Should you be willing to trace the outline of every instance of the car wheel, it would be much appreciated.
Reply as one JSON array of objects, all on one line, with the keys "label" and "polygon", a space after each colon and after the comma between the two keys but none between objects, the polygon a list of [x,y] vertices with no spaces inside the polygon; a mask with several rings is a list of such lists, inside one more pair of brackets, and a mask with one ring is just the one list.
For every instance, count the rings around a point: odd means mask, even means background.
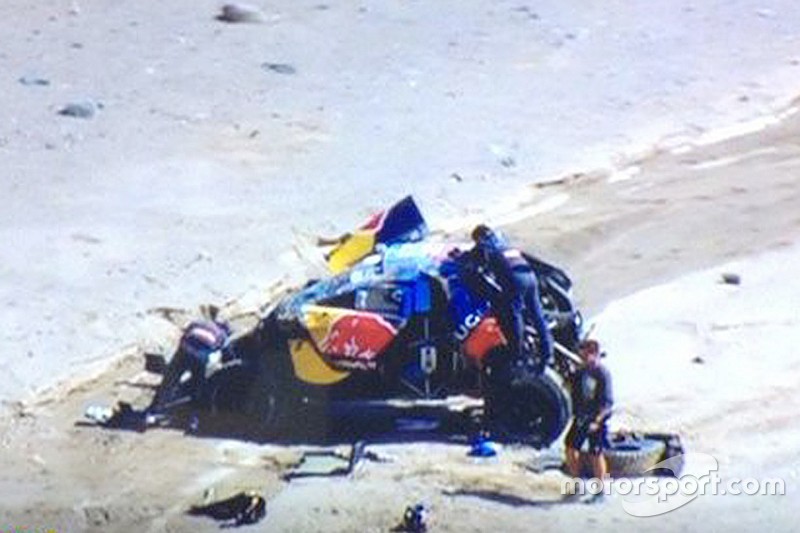
[{"label": "car wheel", "polygon": [[609,474],[613,477],[636,477],[644,475],[654,465],[661,461],[666,449],[666,444],[660,440],[644,438],[627,437],[619,440],[612,440],[608,449],[604,451],[608,466]]},{"label": "car wheel", "polygon": [[515,377],[507,362],[503,361],[491,367],[485,399],[486,403],[485,408],[488,426],[496,432],[509,438],[523,441],[537,448],[543,448],[549,446],[562,434],[570,419],[571,413],[571,403],[569,395],[557,373],[548,367],[540,375],[529,375],[521,378]]}]

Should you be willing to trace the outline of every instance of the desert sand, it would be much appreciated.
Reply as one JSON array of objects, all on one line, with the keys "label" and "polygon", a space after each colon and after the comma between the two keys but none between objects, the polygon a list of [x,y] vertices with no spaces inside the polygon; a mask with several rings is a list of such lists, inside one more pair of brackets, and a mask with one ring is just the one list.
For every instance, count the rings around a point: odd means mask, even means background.
[{"label": "desert sand", "polygon": [[[799,10],[792,2],[743,2],[704,6],[685,2],[659,6],[494,3],[380,4],[279,3],[261,6],[261,23],[228,24],[215,20],[216,2],[70,2],[46,6],[7,1],[0,9],[3,30],[0,153],[3,162],[0,279],[1,356],[0,527],[66,531],[217,530],[212,521],[184,516],[184,510],[211,489],[217,494],[253,487],[268,496],[268,517],[254,531],[387,531],[409,502],[430,501],[436,531],[595,529],[600,530],[791,529],[797,474],[795,384],[800,365],[792,349],[797,327],[798,197],[798,117],[793,100],[800,85]],[[726,476],[782,476],[790,489],[785,497],[706,497],[661,518],[628,517],[615,497],[599,507],[557,502],[559,473],[535,474],[525,468],[534,452],[511,448],[487,464],[467,460],[464,447],[421,443],[375,447],[395,460],[388,464],[366,464],[350,479],[285,483],[279,477],[298,449],[189,437],[172,431],[113,432],[75,425],[87,405],[122,398],[143,401],[151,393],[141,372],[141,352],[171,346],[179,331],[162,310],[173,309],[176,323],[197,313],[201,304],[218,303],[229,316],[266,302],[277,283],[292,285],[320,268],[313,236],[347,230],[372,211],[413,192],[434,227],[461,237],[478,219],[498,223],[520,246],[566,267],[576,281],[576,296],[608,348],[621,408],[614,424],[679,431],[693,450],[716,455]],[[58,112],[72,102],[88,105],[90,118],[64,116]],[[742,274],[741,286],[721,285],[718,277],[729,270]]]}]

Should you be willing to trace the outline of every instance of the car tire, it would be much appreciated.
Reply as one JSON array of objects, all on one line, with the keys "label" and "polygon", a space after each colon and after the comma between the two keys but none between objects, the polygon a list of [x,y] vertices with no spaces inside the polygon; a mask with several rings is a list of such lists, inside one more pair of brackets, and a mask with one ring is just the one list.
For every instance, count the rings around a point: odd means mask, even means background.
[{"label": "car tire", "polygon": [[528,376],[522,379],[514,379],[506,358],[498,353],[495,363],[491,369],[485,396],[485,409],[488,426],[495,432],[513,440],[523,441],[537,448],[544,448],[556,441],[565,429],[571,417],[571,404],[570,397],[559,375],[548,366],[542,374]]},{"label": "car tire", "polygon": [[655,469],[650,472],[654,475],[664,477],[673,477],[678,478],[681,476],[684,466],[684,458],[685,450],[681,441],[680,435],[673,433],[644,433],[644,438],[662,441],[665,445],[665,451],[661,461],[669,460],[668,467]]},{"label": "car tire", "polygon": [[647,470],[662,460],[667,446],[662,440],[629,437],[619,440],[612,440],[608,449],[604,451],[607,462],[609,474],[613,477],[636,477],[653,474]]}]

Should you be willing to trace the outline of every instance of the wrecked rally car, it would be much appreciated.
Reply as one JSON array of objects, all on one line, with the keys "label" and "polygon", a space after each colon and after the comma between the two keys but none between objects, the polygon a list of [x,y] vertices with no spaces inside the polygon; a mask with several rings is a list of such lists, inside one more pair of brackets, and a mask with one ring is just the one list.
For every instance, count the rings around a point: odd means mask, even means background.
[{"label": "wrecked rally car", "polygon": [[[164,371],[173,378],[164,380],[148,413],[151,423],[168,417],[172,422],[192,412],[188,425],[202,423],[202,419],[239,416],[252,435],[266,439],[303,426],[323,431],[331,409],[342,404],[396,399],[431,400],[463,395],[484,399],[483,424],[496,433],[508,434],[539,447],[550,445],[562,432],[572,416],[568,383],[576,365],[570,354],[580,341],[581,319],[570,298],[571,281],[563,271],[531,256],[525,256],[538,276],[543,310],[559,349],[553,361],[541,361],[534,327],[527,327],[531,366],[544,365],[543,373],[517,375],[511,361],[518,360],[506,341],[497,318],[473,271],[464,265],[464,245],[431,238],[425,222],[411,196],[377,215],[353,234],[345,235],[327,257],[333,276],[308,282],[306,286],[285,296],[264,315],[255,329],[226,343],[222,333],[214,334],[196,323],[186,329],[178,353],[191,344],[196,352],[206,351],[201,366],[187,367],[185,357],[176,357]],[[189,379],[173,379],[185,370]]]}]

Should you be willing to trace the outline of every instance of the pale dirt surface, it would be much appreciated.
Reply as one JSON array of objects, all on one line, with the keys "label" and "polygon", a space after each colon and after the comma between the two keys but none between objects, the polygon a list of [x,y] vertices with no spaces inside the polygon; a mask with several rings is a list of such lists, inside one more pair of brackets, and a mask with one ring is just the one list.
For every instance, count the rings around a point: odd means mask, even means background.
[{"label": "pale dirt surface", "polygon": [[[687,365],[688,348],[674,366],[664,356],[645,369],[631,347],[615,345],[614,375],[625,407],[617,422],[680,431],[694,449],[719,455],[722,464],[740,475],[786,475],[790,493],[784,498],[704,499],[672,514],[643,522],[625,514],[615,500],[599,507],[558,503],[558,474],[534,475],[523,468],[531,452],[507,449],[495,463],[472,463],[461,446],[418,444],[378,448],[395,459],[389,464],[366,463],[351,479],[283,483],[279,477],[297,449],[188,437],[172,431],[112,432],[74,425],[88,404],[125,398],[146,401],[149,391],[140,370],[142,351],[172,344],[179,330],[152,310],[165,306],[193,310],[203,302],[229,303],[227,314],[262,303],[286,271],[294,281],[307,276],[312,234],[344,231],[371,211],[413,191],[437,226],[457,217],[465,223],[485,208],[500,219],[519,213],[542,211],[505,228],[521,246],[569,268],[580,303],[593,315],[608,303],[683,274],[780,249],[786,289],[755,305],[771,309],[797,294],[790,273],[800,225],[796,116],[764,131],[701,148],[650,150],[630,167],[588,172],[549,186],[526,185],[568,169],[613,168],[633,147],[676,146],[707,129],[786,108],[796,92],[800,11],[793,2],[635,4],[616,2],[571,8],[558,1],[529,7],[512,1],[465,7],[460,2],[379,4],[280,3],[264,7],[265,23],[233,26],[215,22],[216,2],[144,2],[129,5],[116,2],[56,2],[51,6],[4,2],[0,14],[3,39],[0,141],[4,210],[0,217],[0,300],[3,419],[0,423],[0,527],[55,528],[59,531],[216,531],[216,524],[182,514],[211,487],[218,496],[242,488],[261,489],[270,500],[268,518],[258,527],[275,531],[387,531],[407,504],[423,499],[434,507],[435,531],[613,530],[747,530],[757,527],[791,530],[792,472],[783,467],[796,462],[796,396],[788,384],[800,369],[791,351],[778,344],[745,376],[754,335],[733,341],[723,336],[743,319],[714,322],[690,313],[678,326],[666,319],[663,329],[709,327],[700,333],[706,365]],[[101,369],[115,358],[120,361],[91,381],[74,380],[34,402],[33,390],[71,374]],[[90,98],[104,105],[90,121],[58,116],[63,104]],[[626,325],[622,303],[597,330],[611,338]],[[293,75],[263,69],[264,62],[293,65]],[[21,85],[22,75],[47,78],[48,86]],[[780,339],[785,317],[766,317],[780,324],[764,332]],[[695,281],[691,291],[717,290]]]},{"label": "pale dirt surface", "polygon": [[[121,398],[146,399],[138,358],[133,354],[104,376],[37,405],[21,406],[4,423],[4,469],[0,481],[5,516],[14,523],[57,525],[66,530],[215,530],[215,524],[181,515],[211,487],[220,495],[242,488],[258,488],[271,497],[268,516],[261,527],[278,531],[385,531],[392,527],[406,504],[421,499],[433,505],[436,531],[462,531],[580,528],[639,530],[643,519],[627,516],[614,500],[598,507],[558,502],[559,474],[536,475],[523,468],[533,455],[524,449],[505,450],[497,461],[477,464],[465,456],[466,447],[440,444],[388,445],[374,448],[394,460],[389,464],[366,462],[352,478],[331,481],[303,480],[284,487],[278,476],[297,450],[191,438],[169,430],[136,434],[73,426],[87,403]],[[793,119],[774,129],[679,155],[664,153],[640,162],[641,172],[629,181],[611,183],[599,173],[542,189],[548,194],[570,196],[561,207],[505,229],[547,258],[569,265],[577,280],[576,293],[587,309],[596,310],[641,288],[701,268],[772,250],[773,270],[761,275],[751,297],[756,323],[764,323],[766,335],[785,335],[786,319],[767,311],[794,308],[794,280],[776,288],[772,278],[785,278],[796,263],[798,185],[791,174],[800,161],[794,139],[800,125]],[[665,429],[682,432],[690,449],[715,454],[723,465],[739,476],[782,476],[796,483],[795,433],[797,406],[792,386],[800,367],[786,344],[765,344],[754,335],[731,341],[724,333],[748,321],[748,308],[718,313],[727,304],[713,301],[711,310],[692,304],[703,294],[719,290],[718,275],[731,268],[743,274],[743,290],[757,277],[752,261],[700,274],[701,282],[661,289],[688,309],[685,318],[662,324],[645,311],[648,305],[658,308],[663,297],[655,297],[626,314],[624,298],[599,317],[598,335],[611,338],[612,365],[622,407],[617,424],[644,429]],[[786,497],[705,498],[664,517],[647,519],[647,527],[657,530],[693,529],[700,521],[718,530],[739,531],[766,524],[777,530],[791,530],[788,511],[795,497],[790,491]],[[684,341],[667,336],[671,328],[694,330],[705,326],[711,334],[698,334],[703,349],[686,348]],[[640,331],[637,317],[652,328],[635,342],[621,344],[615,330]],[[721,166],[709,165],[757,151],[762,154]],[[690,362],[697,354],[707,360],[702,366]],[[762,345],[769,354],[754,354]],[[689,291],[684,299],[675,291]]]},{"label": "pale dirt surface", "polygon": [[[61,0],[44,5],[11,0],[0,5],[0,110],[0,160],[2,164],[0,230],[0,320],[3,324],[0,399],[16,399],[139,342],[152,339],[158,321],[148,320],[148,310],[162,306],[189,308],[261,291],[266,284],[286,274],[304,280],[305,245],[313,235],[347,231],[371,213],[412,192],[433,224],[478,218],[478,214],[541,198],[525,185],[574,169],[609,167],[663,140],[695,135],[783,108],[800,85],[800,6],[791,0],[651,3],[475,2],[275,2],[263,6],[264,24],[226,24],[213,19],[221,5],[214,0],[134,2]],[[103,105],[90,120],[57,115],[67,103],[86,99]],[[263,64],[290,65],[295,71],[264,69]],[[20,79],[45,79],[50,85],[24,85]]]}]

